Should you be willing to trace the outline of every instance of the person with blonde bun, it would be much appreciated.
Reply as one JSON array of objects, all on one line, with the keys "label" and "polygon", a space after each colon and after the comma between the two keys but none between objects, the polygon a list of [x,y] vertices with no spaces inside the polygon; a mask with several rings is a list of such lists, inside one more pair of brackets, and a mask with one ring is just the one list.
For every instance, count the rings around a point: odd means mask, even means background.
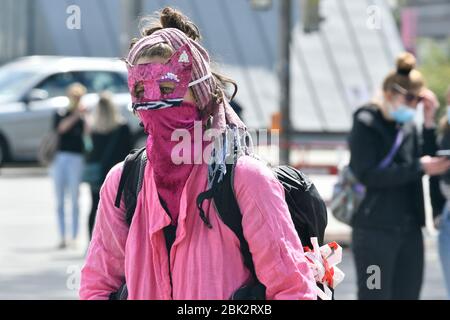
[{"label": "person with blonde bun", "polygon": [[[369,103],[355,112],[349,140],[349,145],[351,154],[350,167],[355,176],[364,186],[366,190],[364,198],[353,218],[352,246],[356,267],[359,299],[419,299],[422,284],[424,259],[424,249],[421,229],[425,223],[425,217],[422,176],[438,176],[450,169],[450,160],[434,156],[437,149],[435,114],[438,107],[436,96],[426,87],[422,74],[415,68],[416,60],[411,53],[402,53],[397,60],[396,69],[389,73],[382,84],[383,97],[380,101]],[[419,102],[423,104],[423,126],[418,129],[416,123]],[[435,192],[437,188],[431,188],[431,193]]]}]

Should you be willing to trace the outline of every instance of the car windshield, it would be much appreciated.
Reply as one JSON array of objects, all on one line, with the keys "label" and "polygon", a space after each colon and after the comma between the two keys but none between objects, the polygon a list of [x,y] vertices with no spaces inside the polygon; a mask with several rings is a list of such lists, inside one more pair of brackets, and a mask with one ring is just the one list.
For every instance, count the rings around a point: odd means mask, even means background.
[{"label": "car windshield", "polygon": [[27,87],[29,82],[33,79],[36,73],[31,71],[25,70],[21,70],[10,68],[0,68],[0,96],[7,97],[16,97]]}]

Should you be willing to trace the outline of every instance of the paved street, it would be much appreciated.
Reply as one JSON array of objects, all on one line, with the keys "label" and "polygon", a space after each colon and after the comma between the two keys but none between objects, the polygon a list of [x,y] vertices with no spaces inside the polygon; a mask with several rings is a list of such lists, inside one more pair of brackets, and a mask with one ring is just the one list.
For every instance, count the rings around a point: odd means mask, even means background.
[{"label": "paved street", "polygon": [[[31,168],[14,168],[0,169],[0,299],[77,299],[77,289],[79,278],[79,271],[82,265],[87,243],[87,213],[90,207],[89,191],[87,186],[83,185],[81,191],[81,218],[80,223],[82,240],[77,247],[61,251],[56,250],[57,235],[55,205],[51,181],[46,175],[43,169]],[[426,242],[427,250],[425,279],[422,299],[441,299],[445,297],[440,266],[437,254],[434,236],[426,236]],[[346,273],[346,278],[336,292],[336,299],[355,299],[356,295],[355,286],[355,277],[351,253],[347,248],[344,253],[344,261],[340,268]],[[332,182],[334,178],[327,176],[312,176],[324,198],[330,196]],[[330,240],[337,237],[348,238],[348,228],[338,224],[332,220],[328,230]]]}]

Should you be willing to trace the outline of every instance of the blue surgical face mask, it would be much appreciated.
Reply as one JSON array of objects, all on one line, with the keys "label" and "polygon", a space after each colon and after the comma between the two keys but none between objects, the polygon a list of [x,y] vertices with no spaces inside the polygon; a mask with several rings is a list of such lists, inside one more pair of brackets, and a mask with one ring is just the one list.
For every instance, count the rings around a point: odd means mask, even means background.
[{"label": "blue surgical face mask", "polygon": [[391,110],[390,113],[391,116],[396,122],[401,123],[406,123],[411,121],[415,118],[416,110],[409,107],[405,105],[399,105],[396,110]]}]

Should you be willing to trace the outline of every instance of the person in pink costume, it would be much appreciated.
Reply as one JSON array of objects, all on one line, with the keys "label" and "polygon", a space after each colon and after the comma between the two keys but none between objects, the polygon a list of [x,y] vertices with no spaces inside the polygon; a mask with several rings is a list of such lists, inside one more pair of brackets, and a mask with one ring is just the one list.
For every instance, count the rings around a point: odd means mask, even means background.
[{"label": "person in pink costume", "polygon": [[[201,218],[196,203],[197,196],[210,187],[210,166],[204,157],[211,141],[195,141],[195,130],[210,127],[220,134],[231,128],[245,133],[245,126],[229,105],[222,86],[225,78],[211,71],[209,55],[199,42],[198,28],[181,13],[167,7],[159,13],[160,24],[147,30],[143,37],[133,45],[126,60],[129,72],[129,84],[134,110],[141,120],[148,136],[146,151],[148,160],[144,173],[142,188],[138,195],[135,213],[130,227],[125,221],[125,210],[123,198],[119,209],[114,204],[124,163],[117,164],[109,173],[101,189],[96,223],[82,274],[79,294],[81,299],[107,299],[126,282],[129,299],[230,299],[233,293],[251,280],[251,274],[244,264],[237,237],[221,220],[212,201],[205,201]],[[266,287],[266,299],[316,299],[315,281],[310,270],[284,198],[284,189],[266,165],[250,155],[245,154],[239,157],[235,165],[234,190],[243,218],[243,231],[251,252],[258,280]],[[179,154],[185,161],[174,161],[174,150],[179,142],[172,139],[176,130],[181,130],[192,138]],[[176,227],[176,235],[171,248],[167,249],[164,231],[168,226]]]}]

